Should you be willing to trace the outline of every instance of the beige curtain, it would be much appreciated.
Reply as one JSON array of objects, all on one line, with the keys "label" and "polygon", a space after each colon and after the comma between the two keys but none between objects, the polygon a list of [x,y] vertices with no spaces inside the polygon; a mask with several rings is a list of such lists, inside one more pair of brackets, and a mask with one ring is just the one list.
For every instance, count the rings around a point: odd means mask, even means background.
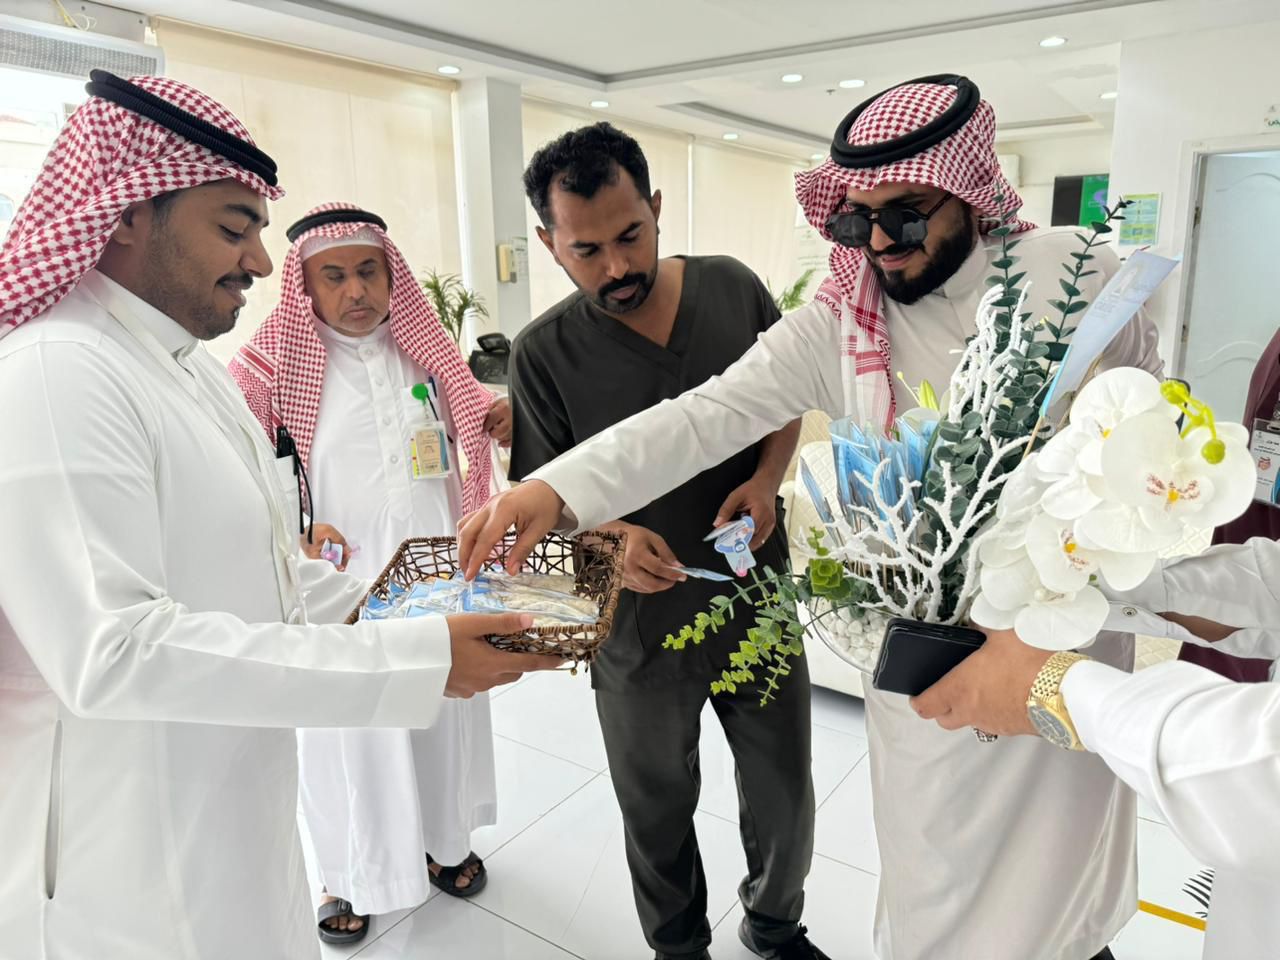
[{"label": "beige curtain", "polygon": [[[694,213],[694,253],[700,255],[726,254],[741,260],[777,291],[791,284],[799,275],[800,240],[804,225],[794,195],[793,174],[802,167],[784,159],[699,141],[693,150]],[[821,278],[816,277],[808,289],[811,295]]]}]

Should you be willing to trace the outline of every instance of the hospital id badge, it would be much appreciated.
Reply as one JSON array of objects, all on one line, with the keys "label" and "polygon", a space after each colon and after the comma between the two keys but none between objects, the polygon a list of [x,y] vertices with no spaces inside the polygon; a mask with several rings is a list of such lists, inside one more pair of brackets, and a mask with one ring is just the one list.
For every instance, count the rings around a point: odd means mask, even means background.
[{"label": "hospital id badge", "polygon": [[437,421],[419,423],[412,427],[409,442],[409,459],[411,478],[415,480],[433,479],[447,476],[451,473],[450,456],[447,435],[444,425]]},{"label": "hospital id badge", "polygon": [[1255,464],[1256,480],[1254,501],[1266,503],[1273,507],[1280,507],[1280,421],[1255,419],[1249,448]]}]

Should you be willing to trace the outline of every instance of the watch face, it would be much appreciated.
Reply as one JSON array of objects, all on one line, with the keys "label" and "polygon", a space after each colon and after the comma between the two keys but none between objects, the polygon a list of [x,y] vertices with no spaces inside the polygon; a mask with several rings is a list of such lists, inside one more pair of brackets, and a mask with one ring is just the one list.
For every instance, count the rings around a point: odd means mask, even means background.
[{"label": "watch face", "polygon": [[1066,749],[1070,748],[1074,739],[1068,727],[1056,716],[1041,705],[1034,704],[1028,707],[1029,716],[1038,734],[1044,739],[1055,745]]}]

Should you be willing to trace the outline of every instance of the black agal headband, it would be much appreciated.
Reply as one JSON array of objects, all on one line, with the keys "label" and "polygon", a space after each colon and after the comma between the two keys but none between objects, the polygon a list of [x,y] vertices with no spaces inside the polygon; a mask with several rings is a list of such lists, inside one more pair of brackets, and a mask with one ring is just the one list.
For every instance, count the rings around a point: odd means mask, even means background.
[{"label": "black agal headband", "polygon": [[91,95],[111,102],[161,125],[187,140],[204,147],[260,178],[270,187],[278,186],[277,165],[271,157],[254,145],[132,83],[103,70],[94,69],[90,74],[90,80],[85,89]]},{"label": "black agal headband", "polygon": [[[980,93],[976,85],[966,77],[948,74],[938,74],[915,79],[880,92],[859,105],[842,120],[835,133],[831,149],[831,159],[839,166],[856,169],[879,167],[914,156],[943,141],[964,126],[973,115],[981,101]],[[849,134],[857,120],[866,109],[886,94],[898,88],[917,84],[930,84],[956,87],[957,95],[953,103],[941,114],[921,127],[894,139],[866,145],[851,145],[848,141]]]},{"label": "black agal headband", "polygon": [[358,209],[335,209],[323,211],[304,217],[287,228],[286,235],[290,243],[296,242],[298,238],[315,228],[335,223],[372,224],[386,232],[387,226],[384,220],[376,214]]}]

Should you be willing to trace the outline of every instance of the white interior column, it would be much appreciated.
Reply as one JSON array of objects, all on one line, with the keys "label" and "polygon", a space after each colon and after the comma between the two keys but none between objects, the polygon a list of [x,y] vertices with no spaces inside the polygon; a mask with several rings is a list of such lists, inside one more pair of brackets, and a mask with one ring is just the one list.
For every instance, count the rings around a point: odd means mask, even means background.
[{"label": "white interior column", "polygon": [[498,331],[512,339],[531,319],[527,253],[520,260],[516,282],[499,282],[499,245],[528,243],[523,182],[521,91],[519,85],[501,80],[483,78],[462,81],[456,93],[455,134],[463,281],[480,295],[489,311],[489,318],[475,323],[474,329],[465,332],[464,352],[470,353],[477,335]]}]

